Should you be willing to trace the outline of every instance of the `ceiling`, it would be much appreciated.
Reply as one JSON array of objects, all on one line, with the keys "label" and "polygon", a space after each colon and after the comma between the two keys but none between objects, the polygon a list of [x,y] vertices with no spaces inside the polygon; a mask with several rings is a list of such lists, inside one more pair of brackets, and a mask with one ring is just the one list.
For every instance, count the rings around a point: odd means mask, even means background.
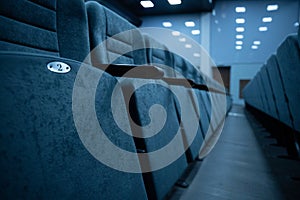
[{"label": "ceiling", "polygon": [[122,5],[127,9],[132,11],[135,15],[140,16],[151,15],[172,14],[192,13],[199,12],[209,12],[213,9],[213,5],[211,0],[182,0],[182,4],[178,5],[170,5],[167,0],[151,0],[155,6],[152,8],[143,8],[140,3],[140,0],[114,0],[112,1],[117,2]]},{"label": "ceiling", "polygon": [[[114,11],[125,18],[133,24],[139,27],[142,23],[141,17],[146,16],[152,16],[159,15],[178,14],[195,13],[206,12],[210,12],[214,9],[216,2],[235,2],[239,3],[248,2],[254,1],[252,0],[194,0],[181,0],[183,4],[177,5],[170,5],[167,0],[151,0],[155,6],[152,8],[145,8],[141,6],[140,1],[142,0],[84,0],[87,1],[97,1]],[[294,1],[296,0],[275,0],[279,2]],[[267,2],[273,0],[257,0],[255,1]]]},{"label": "ceiling", "polygon": [[97,0],[97,1],[113,10],[124,17],[132,23],[136,25],[136,26],[140,26],[142,22],[140,17],[147,16],[173,14],[195,13],[204,12],[211,12],[214,6],[215,0],[182,0],[182,4],[178,5],[170,5],[167,0],[151,0],[155,6],[152,8],[146,8],[142,7],[139,0]]}]

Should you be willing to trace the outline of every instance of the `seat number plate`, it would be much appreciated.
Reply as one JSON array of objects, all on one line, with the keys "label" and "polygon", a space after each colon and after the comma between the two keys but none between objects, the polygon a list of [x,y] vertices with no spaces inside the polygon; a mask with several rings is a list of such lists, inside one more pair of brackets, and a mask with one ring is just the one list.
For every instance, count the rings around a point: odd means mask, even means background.
[{"label": "seat number plate", "polygon": [[54,61],[56,62],[51,62],[47,64],[47,68],[51,71],[57,73],[68,73],[71,69],[71,68],[68,64],[61,62],[60,62]]}]

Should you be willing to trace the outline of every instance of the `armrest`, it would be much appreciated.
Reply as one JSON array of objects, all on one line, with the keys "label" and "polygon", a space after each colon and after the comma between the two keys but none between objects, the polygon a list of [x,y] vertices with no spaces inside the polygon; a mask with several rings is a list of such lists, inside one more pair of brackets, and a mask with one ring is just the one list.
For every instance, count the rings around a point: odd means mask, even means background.
[{"label": "armrest", "polygon": [[208,87],[206,85],[202,84],[198,84],[193,81],[189,79],[179,78],[163,78],[161,79],[171,85],[175,85],[182,86],[189,88],[192,88],[202,90],[208,91]]},{"label": "armrest", "polygon": [[221,94],[226,95],[227,95],[229,94],[225,92],[214,88],[209,87],[211,88],[208,88],[208,91]]},{"label": "armrest", "polygon": [[164,81],[170,85],[184,86],[184,87],[213,92],[218,93],[225,94],[227,94],[222,91],[212,88],[208,88],[205,84],[198,84],[193,81],[189,79],[179,78],[170,78],[164,77],[164,71],[159,68],[155,66],[149,65],[144,65],[124,64],[98,64],[97,67],[101,69],[106,71],[108,73],[113,76],[120,77],[136,78],[149,79],[160,79]]},{"label": "armrest", "polygon": [[153,79],[160,79],[164,76],[164,72],[162,70],[155,66],[149,65],[142,65],[124,64],[98,64],[97,67],[101,69],[106,71],[108,73],[113,76],[120,77],[125,76],[123,77],[134,78]]},{"label": "armrest", "polygon": [[189,87],[191,88],[193,84],[194,83],[190,80],[182,78],[167,78],[165,77],[161,79],[170,85],[175,85],[180,86]]}]

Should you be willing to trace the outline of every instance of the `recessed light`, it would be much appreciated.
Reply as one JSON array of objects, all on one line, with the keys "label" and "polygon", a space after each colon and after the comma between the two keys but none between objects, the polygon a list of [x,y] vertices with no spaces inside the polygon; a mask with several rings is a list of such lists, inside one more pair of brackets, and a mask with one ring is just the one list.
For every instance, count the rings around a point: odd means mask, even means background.
[{"label": "recessed light", "polygon": [[241,50],[242,48],[242,46],[237,46],[235,47],[237,50]]},{"label": "recessed light", "polygon": [[183,37],[178,39],[180,40],[178,41],[182,42],[186,42],[186,38]]},{"label": "recessed light", "polygon": [[150,8],[154,7],[154,4],[149,0],[145,0],[147,1],[140,1],[140,4],[145,8]]},{"label": "recessed light", "polygon": [[268,28],[266,27],[259,27],[259,31],[263,32],[268,30]]},{"label": "recessed light", "polygon": [[236,39],[243,39],[245,37],[242,35],[236,35]]},{"label": "recessed light", "polygon": [[242,13],[246,12],[246,8],[244,7],[236,7],[235,10],[237,13]]},{"label": "recessed light", "polygon": [[243,18],[237,18],[236,21],[237,24],[241,24],[245,23],[245,19]]},{"label": "recessed light", "polygon": [[214,8],[212,11],[212,15],[215,16],[216,16],[216,12]]},{"label": "recessed light", "polygon": [[258,46],[256,45],[252,45],[251,48],[254,49],[258,49]]},{"label": "recessed light", "polygon": [[161,24],[165,27],[172,27],[172,23],[170,22],[164,22]]},{"label": "recessed light", "polygon": [[245,30],[245,28],[243,27],[237,27],[236,30],[238,32],[244,32]]},{"label": "recessed light", "polygon": [[242,45],[243,43],[243,41],[236,41],[236,45]]},{"label": "recessed light", "polygon": [[300,26],[299,25],[299,22],[295,22],[294,25],[296,27]]},{"label": "recessed light", "polygon": [[193,56],[195,57],[199,57],[202,56],[198,53],[193,53]]},{"label": "recessed light", "polygon": [[278,10],[279,6],[276,4],[272,5],[268,5],[267,7],[267,11],[274,11]]},{"label": "recessed light", "polygon": [[180,36],[180,32],[178,31],[172,31],[172,35],[175,36]]},{"label": "recessed light", "polygon": [[169,4],[172,5],[178,5],[182,3],[181,0],[168,0]]},{"label": "recessed light", "polygon": [[193,30],[190,32],[194,35],[199,35],[200,34],[200,30]]},{"label": "recessed light", "polygon": [[263,17],[262,20],[264,22],[272,22],[272,17]]},{"label": "recessed light", "polygon": [[253,44],[256,45],[260,45],[261,43],[261,41],[254,41]]},{"label": "recessed light", "polygon": [[185,44],[185,48],[192,48],[192,45],[190,44]]},{"label": "recessed light", "polygon": [[185,24],[186,27],[194,27],[195,25],[196,24],[192,21],[186,21]]}]

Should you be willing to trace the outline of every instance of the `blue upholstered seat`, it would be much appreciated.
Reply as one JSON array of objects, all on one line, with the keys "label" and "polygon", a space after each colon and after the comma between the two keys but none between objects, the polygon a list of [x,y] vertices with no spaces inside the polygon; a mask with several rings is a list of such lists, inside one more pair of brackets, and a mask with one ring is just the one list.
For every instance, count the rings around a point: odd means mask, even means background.
[{"label": "blue upholstered seat", "polygon": [[[87,130],[93,131],[93,127],[88,125],[85,120],[91,118],[91,113],[84,114],[85,106],[92,106],[93,103],[73,108],[74,99],[78,98],[83,102],[88,101],[87,97],[79,95],[74,96],[76,81],[82,63],[74,61],[83,61],[90,51],[88,33],[88,27],[84,2],[80,0],[24,1],[10,0],[12,1],[1,1],[0,6],[1,15],[0,20],[1,31],[0,35],[1,85],[0,83],[1,99],[0,113],[1,119],[0,148],[3,155],[0,159],[1,178],[0,183],[1,197],[8,199],[126,199],[147,199],[144,183],[141,174],[123,172],[107,166],[96,159],[83,144],[78,131],[78,123]],[[92,66],[84,66],[89,73],[78,86],[84,92],[90,92],[94,89],[86,84],[87,80],[91,80],[90,75],[102,75],[101,80],[96,85],[94,102],[98,121],[106,131],[108,139],[128,151],[135,152],[136,148],[133,139],[121,131],[113,121],[110,97],[117,80],[113,77]],[[70,65],[71,71],[65,74],[57,74],[47,69],[47,64],[53,61],[59,61]],[[75,121],[74,109],[83,114],[82,121]],[[119,159],[111,161],[123,165],[126,161]],[[140,167],[136,156],[136,166]]]},{"label": "blue upholstered seat", "polygon": [[[126,97],[129,103],[129,115],[133,120],[132,127],[141,126],[137,128],[132,128],[133,132],[138,132],[143,138],[135,138],[135,142],[139,149],[148,153],[162,149],[166,145],[173,139],[180,128],[173,98],[174,97],[167,84],[160,80],[127,79],[123,82],[119,79],[122,83],[125,96],[133,91],[133,96]],[[147,60],[145,42],[140,31],[126,20],[107,8],[96,2],[86,2],[87,7],[91,40],[90,46],[93,51],[91,58],[93,65],[113,63],[118,64],[129,64],[142,65],[147,64]],[[143,175],[148,198],[153,199],[163,199],[183,173],[187,166],[187,162],[184,153],[184,144],[182,139],[177,142],[177,148],[183,154],[160,170],[153,168],[156,171],[145,173]],[[149,117],[149,109],[155,104],[161,104],[166,111],[167,117],[165,125],[162,128],[155,136],[147,138],[145,134],[149,130],[147,126],[152,121]],[[172,157],[177,154],[174,148],[174,152],[169,152],[167,157],[162,156],[161,161],[155,161],[158,157],[151,157],[141,160],[141,167],[150,170],[153,166],[157,166],[156,162],[164,162],[165,159]],[[155,111],[153,116],[156,122],[164,122],[163,115]],[[139,88],[140,84],[145,85]]]},{"label": "blue upholstered seat", "polygon": [[274,99],[275,97],[275,102],[278,112],[278,119],[285,124],[291,127],[292,127],[288,105],[286,101],[283,86],[281,75],[279,74],[278,63],[277,59],[275,55],[272,55],[268,60],[266,66],[268,72],[270,76],[270,82],[273,89]]},{"label": "blue upholstered seat", "polygon": [[277,57],[279,69],[282,79],[283,83],[283,87],[289,103],[288,103],[290,108],[293,119],[293,125],[296,130],[300,132],[300,108],[299,106],[300,92],[295,86],[299,85],[299,79],[297,75],[300,74],[300,50],[297,35],[291,35],[286,38],[282,44],[278,47],[277,52]]},{"label": "blue upholstered seat", "polygon": [[268,107],[267,114],[271,116],[276,119],[278,119],[277,109],[276,105],[274,101],[273,89],[271,85],[270,84],[270,80],[269,75],[266,69],[266,65],[265,65],[261,68],[260,73],[261,78],[262,76],[262,86],[264,90],[263,96],[264,94]]}]

